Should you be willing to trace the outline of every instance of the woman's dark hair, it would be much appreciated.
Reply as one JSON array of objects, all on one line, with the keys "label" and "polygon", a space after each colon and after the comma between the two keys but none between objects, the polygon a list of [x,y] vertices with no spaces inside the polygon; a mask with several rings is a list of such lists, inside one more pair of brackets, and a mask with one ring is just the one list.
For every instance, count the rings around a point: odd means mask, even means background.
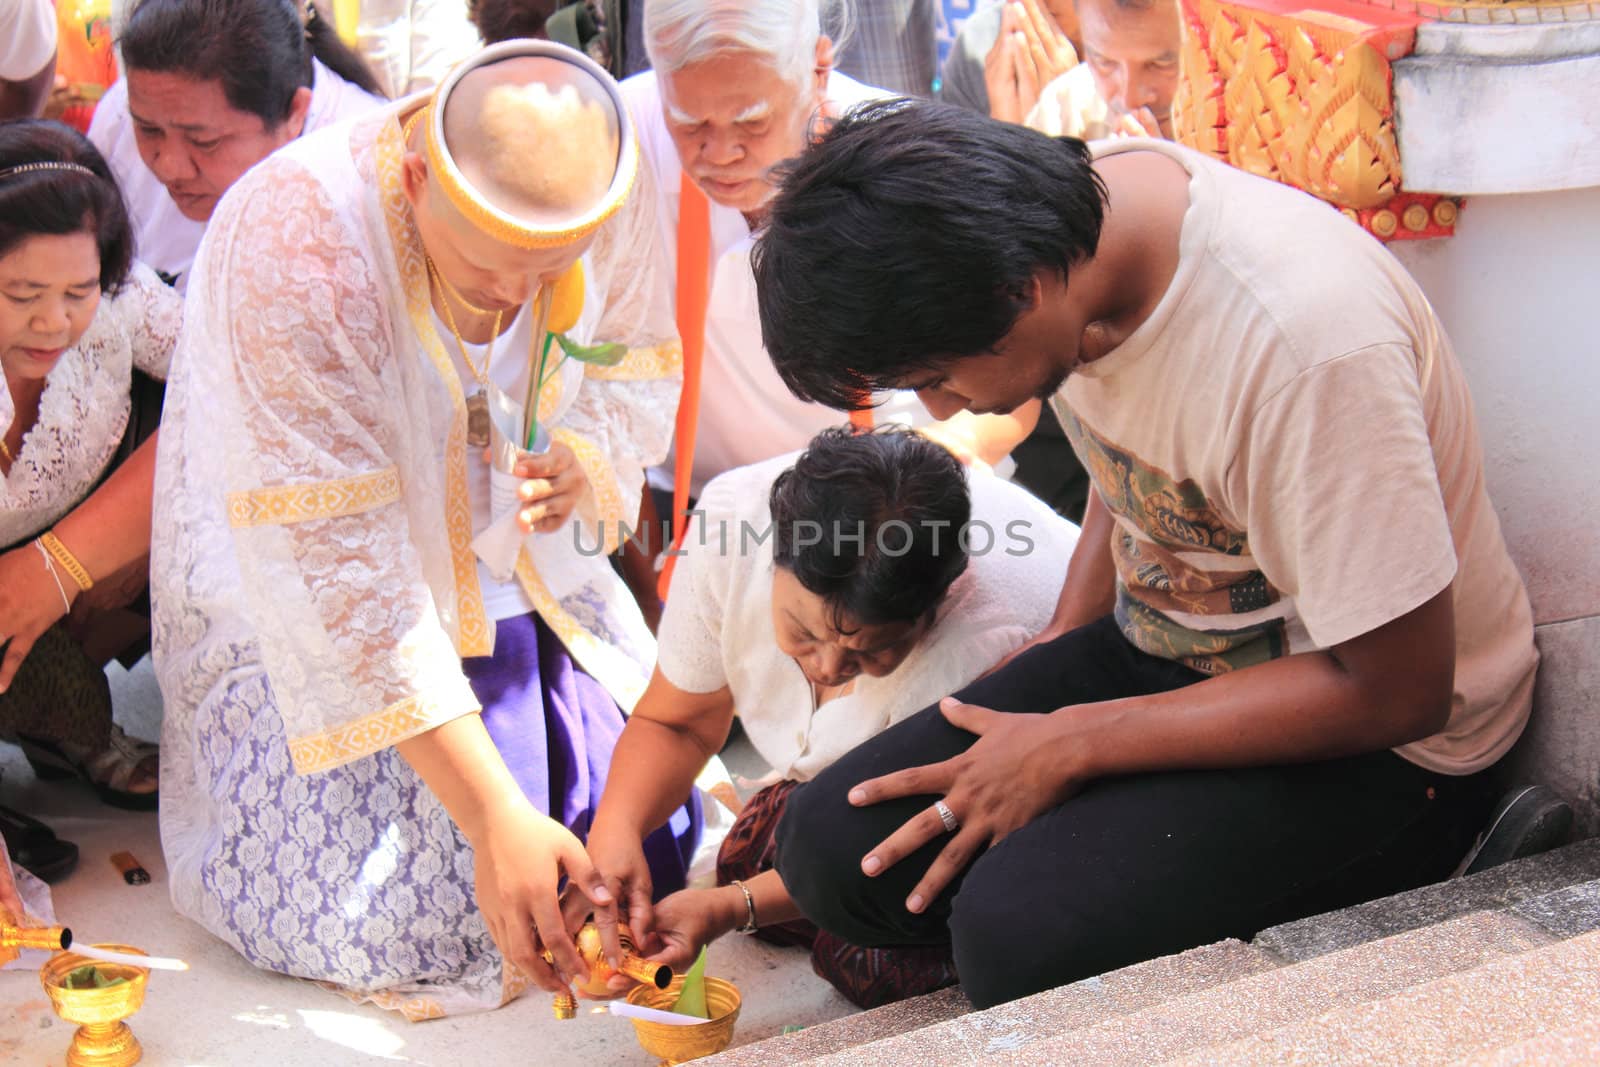
[{"label": "woman's dark hair", "polygon": [[374,94],[383,95],[376,79],[363,60],[340,40],[331,20],[313,7],[305,8],[288,0],[140,0],[118,41],[126,69],[176,74],[198,80],[220,82],[227,101],[235,109],[257,115],[270,130],[288,118],[296,89],[313,85],[313,56],[346,80]]},{"label": "woman's dark hair", "polygon": [[962,534],[972,511],[963,467],[946,449],[909,429],[894,426],[863,433],[843,426],[818,433],[794,465],[773,482],[770,499],[775,565],[793,574],[805,590],[823,599],[838,630],[846,617],[863,626],[917,621],[935,609],[968,563]]},{"label": "woman's dark hair", "polygon": [[1040,270],[1066,272],[1096,252],[1107,194],[1082,141],[1045,135],[945,104],[891,100],[864,105],[841,119],[799,157],[780,168],[781,183],[753,256],[764,344],[780,375],[795,396],[846,411],[866,405],[873,391],[896,387],[918,372],[939,369],[953,359],[988,353],[1030,305],[1033,276]]},{"label": "woman's dark hair", "polygon": [[586,53],[609,70],[611,66],[611,45],[601,6],[589,0],[469,0],[468,16],[477,27],[485,45],[521,38],[549,39]]},{"label": "woman's dark hair", "polygon": [[109,294],[119,287],[127,276],[132,260],[133,238],[122,195],[104,159],[87,138],[74,129],[59,122],[28,119],[0,122],[0,174],[31,164],[65,163],[88,169],[88,174],[75,168],[45,167],[15,171],[0,178],[0,256],[6,255],[28,238],[41,235],[64,235],[86,232],[95,235],[100,257],[100,288]]},{"label": "woman's dark hair", "polygon": [[483,41],[486,45],[519,38],[547,38],[546,23],[562,5],[562,0],[469,0],[468,16],[478,28]]}]

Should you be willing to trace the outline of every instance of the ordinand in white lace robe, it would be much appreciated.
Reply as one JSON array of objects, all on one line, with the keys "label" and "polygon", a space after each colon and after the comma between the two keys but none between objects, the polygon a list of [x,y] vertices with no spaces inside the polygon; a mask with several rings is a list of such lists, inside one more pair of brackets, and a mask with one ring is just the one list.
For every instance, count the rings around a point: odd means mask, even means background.
[{"label": "ordinand in white lace robe", "polygon": [[[153,557],[156,665],[165,698],[161,827],[176,906],[264,968],[335,984],[416,1018],[490,1008],[521,991],[526,980],[504,969],[473,899],[473,853],[437,799],[391,746],[478,708],[460,658],[490,654],[494,628],[482,605],[467,488],[466,414],[462,384],[430,320],[423,252],[400,184],[402,103],[293,143],[248,173],[225,198],[211,222],[191,280],[189,314],[169,391],[159,457]],[[585,254],[588,292],[576,339],[628,344],[627,360],[608,371],[568,361],[540,405],[555,438],[572,446],[590,481],[581,513],[593,546],[599,519],[609,541],[636,515],[645,467],[665,455],[676,408],[681,360],[665,289],[652,274],[655,199],[641,171],[640,184]],[[524,552],[516,573],[536,608],[576,660],[628,710],[647,680],[655,648],[633,602],[602,557],[593,558],[592,580],[557,603]]]}]

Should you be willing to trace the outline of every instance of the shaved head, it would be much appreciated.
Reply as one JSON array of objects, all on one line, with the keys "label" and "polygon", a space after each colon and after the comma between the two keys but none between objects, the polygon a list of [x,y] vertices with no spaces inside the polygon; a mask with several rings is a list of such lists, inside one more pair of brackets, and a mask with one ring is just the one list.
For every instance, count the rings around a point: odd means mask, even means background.
[{"label": "shaved head", "polygon": [[588,212],[603,200],[615,176],[620,146],[620,122],[606,88],[580,67],[557,59],[524,56],[485,65],[464,75],[448,96],[442,120],[445,144],[453,161],[470,184],[502,211],[537,225],[557,224]]}]

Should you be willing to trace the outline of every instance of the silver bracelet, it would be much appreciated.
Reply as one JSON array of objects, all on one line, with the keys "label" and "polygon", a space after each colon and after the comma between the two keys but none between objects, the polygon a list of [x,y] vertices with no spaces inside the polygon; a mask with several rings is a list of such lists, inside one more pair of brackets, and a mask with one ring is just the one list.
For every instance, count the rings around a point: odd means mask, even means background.
[{"label": "silver bracelet", "polygon": [[60,594],[66,615],[70,615],[71,605],[60,578],[55,569],[53,558],[40,540],[36,538],[33,543],[43,558],[48,572],[54,580]]},{"label": "silver bracelet", "polygon": [[735,930],[739,933],[748,934],[756,932],[758,928],[756,918],[756,912],[752,894],[742,881],[735,879],[730,882],[732,886],[736,887],[742,892],[745,901],[747,914],[745,923]]}]

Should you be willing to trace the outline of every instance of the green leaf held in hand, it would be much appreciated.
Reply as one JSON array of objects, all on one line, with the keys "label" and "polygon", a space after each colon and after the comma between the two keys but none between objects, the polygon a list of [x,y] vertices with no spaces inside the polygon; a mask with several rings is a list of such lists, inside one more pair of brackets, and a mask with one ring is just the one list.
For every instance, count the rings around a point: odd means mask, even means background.
[{"label": "green leaf held in hand", "polygon": [[706,959],[706,949],[702,948],[696,960],[686,975],[678,998],[671,1010],[678,1013],[706,1019],[710,1018],[707,1000],[704,974]]},{"label": "green leaf held in hand", "polygon": [[590,346],[583,345],[560,333],[554,335],[567,357],[589,365],[604,367],[612,367],[621,363],[628,351],[627,346],[616,343],[602,343]]}]

